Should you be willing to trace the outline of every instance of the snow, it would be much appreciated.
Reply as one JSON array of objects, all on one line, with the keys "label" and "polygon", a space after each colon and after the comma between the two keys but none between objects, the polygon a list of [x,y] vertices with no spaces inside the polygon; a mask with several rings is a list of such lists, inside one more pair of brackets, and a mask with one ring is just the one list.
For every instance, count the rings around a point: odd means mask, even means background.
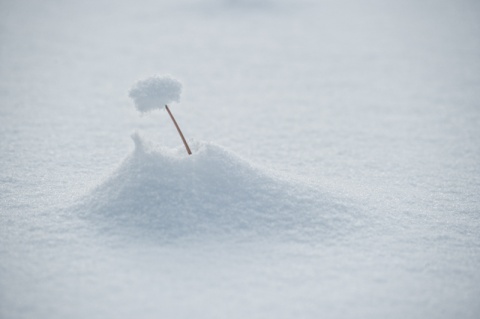
[{"label": "snow", "polygon": [[119,232],[126,236],[132,233],[155,240],[168,241],[174,238],[213,238],[233,236],[273,236],[278,238],[291,237],[290,240],[298,240],[312,233],[328,233],[332,236],[343,233],[351,227],[351,215],[340,200],[319,191],[291,181],[287,181],[269,175],[221,147],[212,143],[196,142],[192,144],[194,155],[187,156],[182,148],[174,151],[158,149],[147,144],[138,134],[134,134],[135,150],[106,181],[97,187],[77,203],[75,210],[78,216],[84,216],[85,220],[103,224],[112,233]]},{"label": "snow", "polygon": [[[0,318],[438,318],[478,318],[480,313],[480,120],[480,6],[476,1],[284,0],[270,1],[174,0],[20,1],[0,1],[0,269]],[[182,107],[174,111],[194,153],[188,157],[168,116],[161,111],[140,116],[127,93],[135,79],[146,79],[156,72],[180,78],[188,91],[182,92]]]},{"label": "snow", "polygon": [[129,95],[133,100],[138,111],[145,112],[159,108],[160,109],[174,101],[179,103],[182,86],[180,82],[169,76],[162,76],[156,75],[137,82],[132,88],[129,93]]}]

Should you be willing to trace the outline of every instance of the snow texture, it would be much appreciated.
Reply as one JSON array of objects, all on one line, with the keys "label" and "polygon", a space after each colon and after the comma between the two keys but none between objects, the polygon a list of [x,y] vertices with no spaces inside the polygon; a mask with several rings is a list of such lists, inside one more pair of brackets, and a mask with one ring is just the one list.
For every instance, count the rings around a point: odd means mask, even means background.
[{"label": "snow texture", "polygon": [[146,79],[138,81],[130,90],[129,95],[133,100],[138,111],[143,112],[148,112],[155,109],[161,109],[166,105],[172,102],[179,102],[182,89],[182,84],[177,80],[169,76],[163,76],[155,75]]},{"label": "snow texture", "polygon": [[[175,151],[155,148],[147,145],[139,135],[135,133],[132,137],[135,142],[135,150],[107,180],[82,199],[75,209],[84,218],[103,224],[113,233],[118,232],[117,226],[126,234],[134,232],[141,234],[145,238],[157,240],[170,240],[174,238],[196,238],[200,233],[202,237],[231,236],[291,237],[296,240],[322,234],[332,236],[353,231],[350,220],[353,212],[337,199],[300,184],[286,181],[269,175],[221,147],[212,143],[192,142],[193,156],[187,156],[182,148]],[[357,220],[360,215],[355,211]]]},{"label": "snow texture", "polygon": [[[403,318],[480,319],[480,1],[468,0],[161,0],[91,0],[75,1],[1,0],[0,13],[0,319],[167,318],[184,319]],[[154,72],[177,76],[190,90],[181,103],[197,106],[181,114],[181,125],[194,151],[188,157],[169,117],[157,112],[141,116],[126,93],[134,80]],[[131,93],[141,113],[179,100],[180,86],[175,80],[158,76],[139,83]]]}]

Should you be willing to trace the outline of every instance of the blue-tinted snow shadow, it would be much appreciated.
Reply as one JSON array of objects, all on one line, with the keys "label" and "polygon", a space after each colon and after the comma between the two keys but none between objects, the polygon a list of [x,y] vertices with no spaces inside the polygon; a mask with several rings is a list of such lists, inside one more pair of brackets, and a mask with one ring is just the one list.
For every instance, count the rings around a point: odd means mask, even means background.
[{"label": "blue-tinted snow shadow", "polygon": [[148,146],[136,133],[133,137],[135,149],[112,175],[81,199],[73,208],[74,213],[93,225],[102,233],[169,241],[181,238],[238,238],[264,238],[279,237],[298,241],[332,238],[354,232],[361,219],[359,209],[354,204],[327,194],[301,183],[289,181],[274,177],[218,145],[210,143],[195,143],[191,145],[194,155],[188,156],[184,149],[164,150]]}]

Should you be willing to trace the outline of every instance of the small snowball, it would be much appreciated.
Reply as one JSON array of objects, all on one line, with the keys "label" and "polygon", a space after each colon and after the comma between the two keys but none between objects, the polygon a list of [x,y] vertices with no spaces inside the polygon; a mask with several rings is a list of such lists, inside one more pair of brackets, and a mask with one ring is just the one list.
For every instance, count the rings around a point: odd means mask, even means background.
[{"label": "small snowball", "polygon": [[133,99],[136,107],[141,112],[147,112],[156,109],[160,109],[171,102],[179,102],[182,88],[182,84],[169,76],[161,76],[155,75],[144,80],[139,81],[133,86],[129,92],[129,96]]}]

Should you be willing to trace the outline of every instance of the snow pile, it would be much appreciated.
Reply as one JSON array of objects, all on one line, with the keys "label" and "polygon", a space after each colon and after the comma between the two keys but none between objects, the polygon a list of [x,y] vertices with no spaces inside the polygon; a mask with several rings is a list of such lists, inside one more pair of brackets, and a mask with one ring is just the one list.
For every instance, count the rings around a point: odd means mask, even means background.
[{"label": "snow pile", "polygon": [[182,84],[178,80],[174,79],[169,76],[161,76],[155,75],[144,80],[138,81],[132,88],[129,93],[129,95],[133,100],[138,111],[143,112],[147,112],[159,108],[163,108],[163,106],[172,102],[179,102],[182,88]]},{"label": "snow pile", "polygon": [[134,135],[135,151],[127,158],[113,175],[84,198],[77,208],[81,215],[98,225],[102,225],[102,232],[125,232],[152,236],[167,239],[199,235],[230,235],[235,234],[248,236],[254,234],[287,236],[291,238],[347,231],[349,223],[348,210],[343,204],[319,192],[304,186],[272,177],[219,146],[209,143],[194,143],[191,147],[195,150],[193,156],[187,156],[182,148],[175,150],[160,150],[147,146],[138,135]]}]

